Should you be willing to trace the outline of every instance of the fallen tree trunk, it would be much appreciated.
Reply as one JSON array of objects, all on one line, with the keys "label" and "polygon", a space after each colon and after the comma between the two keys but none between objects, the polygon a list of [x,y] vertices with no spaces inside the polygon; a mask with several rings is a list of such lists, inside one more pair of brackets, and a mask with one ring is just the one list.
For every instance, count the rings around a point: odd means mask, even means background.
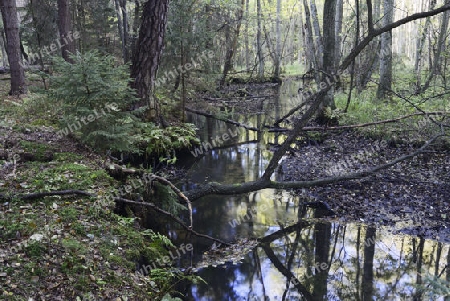
[{"label": "fallen tree trunk", "polygon": [[77,190],[64,190],[62,191],[40,192],[36,193],[24,194],[14,195],[10,195],[0,194],[0,200],[12,200],[16,198],[23,200],[34,200],[43,198],[49,196],[59,196],[76,195],[92,197],[96,197],[96,195],[94,194],[89,193],[85,191]]},{"label": "fallen tree trunk", "polygon": [[292,189],[307,188],[327,185],[344,181],[349,180],[361,179],[367,177],[392,166],[398,163],[414,157],[422,153],[437,139],[444,136],[442,133],[434,137],[426,143],[418,150],[410,154],[405,155],[385,164],[377,166],[371,169],[359,172],[350,173],[344,175],[321,178],[308,181],[300,181],[280,182],[272,181],[264,176],[255,181],[238,184],[229,184],[209,183],[197,189],[185,192],[185,194],[192,202],[204,196],[213,194],[218,195],[227,195],[242,194],[268,188],[277,189]]},{"label": "fallen tree trunk", "polygon": [[246,125],[230,119],[223,118],[213,115],[213,114],[189,108],[186,107],[185,110],[189,112],[193,113],[207,117],[216,119],[222,121],[226,123],[232,124],[236,126],[244,128],[248,130],[259,132],[260,132],[260,129]]}]

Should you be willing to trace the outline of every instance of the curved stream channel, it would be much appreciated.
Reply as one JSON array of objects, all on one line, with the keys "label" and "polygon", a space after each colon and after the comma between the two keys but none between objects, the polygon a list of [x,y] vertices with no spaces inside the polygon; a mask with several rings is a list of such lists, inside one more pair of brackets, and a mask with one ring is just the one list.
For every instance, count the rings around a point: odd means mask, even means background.
[{"label": "curved stream channel", "polygon": [[[314,219],[314,210],[307,211],[306,219],[299,223],[299,204],[305,201],[304,197],[290,192],[268,189],[246,195],[232,196],[211,196],[200,199],[193,204],[194,230],[228,241],[243,238],[266,237],[260,246],[250,249],[234,262],[222,262],[196,271],[208,284],[193,285],[188,290],[186,300],[373,300],[450,300],[450,296],[443,295],[450,282],[450,246],[433,240],[392,233],[394,229],[369,227],[363,224],[338,222],[338,218]],[[201,142],[211,142],[216,135],[230,134],[230,140],[197,159],[189,172],[188,180],[183,184],[183,190],[188,190],[207,181],[226,183],[236,183],[255,180],[262,174],[272,155],[268,145],[282,143],[282,136],[266,133],[259,137],[255,132],[243,130],[223,122],[192,114],[188,118],[200,128]],[[279,98],[262,100],[261,113],[248,116],[241,116],[240,122],[253,126],[272,123],[275,118],[285,113],[298,101],[295,96],[299,83],[287,82],[280,89]],[[192,238],[195,250],[191,261],[194,265],[201,260],[202,254],[211,248],[212,241]],[[181,242],[186,242],[175,230],[170,235]]]}]

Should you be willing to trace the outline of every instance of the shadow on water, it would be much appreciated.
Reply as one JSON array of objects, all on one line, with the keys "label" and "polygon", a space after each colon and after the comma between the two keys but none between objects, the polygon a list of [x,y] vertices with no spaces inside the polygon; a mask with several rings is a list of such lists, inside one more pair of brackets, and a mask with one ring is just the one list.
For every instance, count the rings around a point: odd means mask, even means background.
[{"label": "shadow on water", "polygon": [[[227,241],[233,241],[238,238],[256,238],[265,237],[255,249],[244,257],[239,264],[227,264],[202,269],[197,272],[208,284],[191,286],[185,295],[185,300],[377,300],[444,300],[444,288],[450,281],[450,246],[438,242],[405,235],[393,235],[388,228],[376,228],[354,223],[342,224],[334,220],[324,221],[310,208],[305,219],[302,204],[308,201],[308,190],[298,195],[282,190],[266,189],[244,195],[226,196],[207,196],[193,203],[194,230]],[[274,133],[258,133],[240,129],[220,121],[195,115],[189,115],[189,121],[197,125],[204,150],[202,155],[195,156],[195,152],[182,160],[191,167],[187,179],[179,185],[185,192],[205,182],[236,183],[252,181],[260,177],[272,156],[271,145],[281,144],[284,136]],[[295,105],[298,100],[295,95],[298,88],[298,82],[287,82],[281,88],[277,99],[269,99],[263,104],[262,110],[268,113],[232,117],[237,121],[259,128],[271,124]],[[188,239],[194,246],[193,263],[200,261],[203,253],[211,248],[212,242],[200,239],[187,238],[185,233],[168,225],[169,236],[182,244]],[[222,144],[208,147],[207,143],[229,131],[240,133]],[[282,181],[283,174],[275,174],[274,178]]]}]

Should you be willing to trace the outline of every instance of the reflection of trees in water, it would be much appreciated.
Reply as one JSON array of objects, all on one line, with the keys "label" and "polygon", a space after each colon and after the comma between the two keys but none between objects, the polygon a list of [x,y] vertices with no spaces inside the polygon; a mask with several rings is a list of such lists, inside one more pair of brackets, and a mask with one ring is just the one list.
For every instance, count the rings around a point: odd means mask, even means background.
[{"label": "reflection of trees in water", "polygon": [[[403,300],[436,300],[439,294],[433,294],[433,287],[428,276],[440,278],[443,283],[450,281],[450,246],[434,241],[408,236],[392,236],[372,226],[350,224],[342,225],[325,221],[300,219],[297,224],[286,227],[280,224],[280,230],[260,239],[260,243],[242,264],[223,268],[211,269],[200,274],[209,282],[208,286],[197,286],[198,296],[203,296],[211,300],[266,300],[263,296],[267,298],[276,296],[282,300],[395,300],[399,297]],[[276,285],[281,279],[282,287]],[[274,284],[277,291],[273,293]]]},{"label": "reflection of trees in water", "polygon": [[362,300],[372,300],[373,294],[373,282],[374,278],[373,267],[374,262],[375,248],[376,228],[369,226],[366,231],[366,235],[364,245],[364,259],[363,268],[362,291]]},{"label": "reflection of trees in water", "polygon": [[220,301],[237,300],[241,300],[241,296],[239,296],[235,290],[235,286],[239,280],[239,275],[248,275],[248,280],[249,290],[248,294],[249,298],[246,300],[256,300],[250,297],[255,295],[252,291],[252,283],[251,279],[257,278],[262,279],[258,275],[258,268],[259,260],[255,260],[255,255],[253,252],[249,254],[250,259],[239,265],[232,265],[230,264],[216,269],[212,268],[203,269],[198,275],[204,279],[207,279],[208,285],[200,285],[196,286],[197,296],[201,296],[205,300],[216,300]]},{"label": "reflection of trees in water", "polygon": [[[290,300],[288,296],[295,295],[295,292],[305,300],[328,300],[333,297],[342,300],[392,300],[395,296],[417,300],[424,300],[424,290],[415,289],[421,287],[432,289],[431,284],[425,285],[423,277],[428,273],[447,281],[450,279],[450,247],[437,242],[405,236],[394,242],[389,246],[381,237],[377,240],[377,229],[372,226],[357,226],[355,233],[349,234],[345,226],[338,226],[325,222],[320,222],[310,226],[304,221],[299,224],[283,229],[272,234],[263,239],[260,245],[274,266],[286,278],[286,287],[284,291],[282,300]],[[448,248],[448,256],[443,252],[443,248]],[[431,250],[425,254],[423,250]],[[324,268],[319,268],[322,262]]]}]

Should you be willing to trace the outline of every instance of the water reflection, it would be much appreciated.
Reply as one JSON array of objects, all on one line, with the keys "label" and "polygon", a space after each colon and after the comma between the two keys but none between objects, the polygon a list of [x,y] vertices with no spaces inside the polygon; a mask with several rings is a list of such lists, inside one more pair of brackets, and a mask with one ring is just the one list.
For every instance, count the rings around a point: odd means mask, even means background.
[{"label": "water reflection", "polygon": [[437,287],[447,285],[450,278],[450,247],[438,242],[410,236],[393,235],[386,228],[378,229],[357,224],[342,225],[337,223],[321,222],[312,223],[303,221],[295,225],[275,232],[270,230],[259,246],[238,265],[228,265],[200,270],[199,275],[207,281],[208,285],[193,286],[187,300],[375,300],[445,300]]},{"label": "water reflection", "polygon": [[[238,237],[267,237],[261,244],[245,257],[241,264],[207,268],[200,271],[199,275],[207,281],[209,285],[197,285],[188,290],[186,300],[386,300],[444,300],[437,291],[437,286],[446,287],[450,281],[450,247],[434,241],[408,236],[392,235],[387,228],[377,228],[356,224],[340,224],[336,222],[318,222],[304,221],[301,208],[302,196],[294,195],[286,191],[267,189],[256,192],[234,196],[208,196],[194,203],[194,228],[198,231],[229,242]],[[188,114],[189,122],[195,123],[200,130],[201,142],[208,142],[217,135],[238,130],[240,134],[200,158],[189,157],[195,162],[186,181],[180,184],[183,190],[189,190],[204,182],[236,183],[253,181],[260,177],[272,155],[267,145],[282,143],[283,139],[279,134],[241,130],[230,124],[196,115]],[[242,116],[232,116],[234,120],[258,128],[271,124],[299,103],[296,94],[298,83],[292,82],[283,84],[277,98],[264,102],[264,110],[268,115],[257,114]],[[210,241],[193,239],[195,260],[200,260],[201,254],[212,246]],[[172,230],[173,237],[185,242],[176,230]],[[318,218],[313,210],[308,216]],[[281,225],[296,225],[285,228]]]}]

